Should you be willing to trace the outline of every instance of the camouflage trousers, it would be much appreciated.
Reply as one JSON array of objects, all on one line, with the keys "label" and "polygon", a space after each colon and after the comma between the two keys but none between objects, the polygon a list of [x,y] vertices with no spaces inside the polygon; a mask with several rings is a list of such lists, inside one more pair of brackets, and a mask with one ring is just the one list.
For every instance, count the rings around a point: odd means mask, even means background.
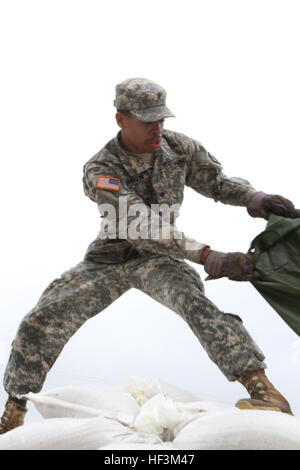
[{"label": "camouflage trousers", "polygon": [[66,343],[85,321],[102,311],[130,288],[137,288],[181,316],[188,324],[198,339],[210,358],[230,381],[236,380],[245,370],[266,368],[263,362],[264,356],[249,334],[238,316],[223,313],[205,296],[202,282],[196,270],[184,261],[173,257],[152,254],[137,257],[120,264],[97,263],[85,260],[64,273],[46,288],[35,307],[23,318],[13,342],[10,356],[4,378],[4,389],[13,396],[19,396],[31,392],[38,393],[41,389],[47,374]]}]

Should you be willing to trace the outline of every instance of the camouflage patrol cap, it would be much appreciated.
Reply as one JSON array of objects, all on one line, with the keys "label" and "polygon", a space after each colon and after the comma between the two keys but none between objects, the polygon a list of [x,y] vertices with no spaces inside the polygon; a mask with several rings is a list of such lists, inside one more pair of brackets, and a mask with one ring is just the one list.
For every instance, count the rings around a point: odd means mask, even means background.
[{"label": "camouflage patrol cap", "polygon": [[119,110],[129,111],[138,119],[144,122],[150,122],[157,121],[164,118],[171,117],[175,117],[173,113],[166,107],[166,90],[154,82],[150,80],[142,78],[130,78],[116,85],[116,97],[114,101],[114,106]]}]

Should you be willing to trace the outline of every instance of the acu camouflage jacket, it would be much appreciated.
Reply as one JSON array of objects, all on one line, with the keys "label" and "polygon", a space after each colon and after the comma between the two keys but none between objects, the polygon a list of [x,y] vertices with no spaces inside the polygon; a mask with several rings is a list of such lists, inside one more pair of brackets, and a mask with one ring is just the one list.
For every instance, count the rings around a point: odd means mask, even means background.
[{"label": "acu camouflage jacket", "polygon": [[[125,152],[119,141],[120,133],[84,165],[83,183],[85,194],[98,205],[102,219],[102,226],[98,236],[89,246],[86,255],[86,259],[105,263],[122,263],[131,257],[154,253],[189,260],[199,264],[202,250],[208,245],[191,239],[176,229],[176,218],[180,212],[175,210],[171,217],[169,237],[162,236],[161,230],[150,233],[154,204],[159,205],[163,204],[174,205],[179,208],[183,200],[184,186],[189,186],[199,193],[216,201],[237,206],[246,206],[249,199],[255,190],[248,181],[240,178],[228,178],[222,171],[222,165],[197,141],[177,132],[164,130],[160,149],[154,152],[154,166]],[[136,208],[140,210],[138,219],[143,235],[139,238],[131,236],[129,230],[124,230],[124,221],[128,226],[137,216]],[[99,188],[99,177],[117,185],[107,189]],[[120,203],[126,201],[127,213],[125,222],[120,215]],[[115,211],[116,224],[111,224],[112,218],[107,211],[107,204],[111,204]],[[159,213],[161,227],[165,222],[164,215]],[[134,205],[133,213],[129,210]]]}]

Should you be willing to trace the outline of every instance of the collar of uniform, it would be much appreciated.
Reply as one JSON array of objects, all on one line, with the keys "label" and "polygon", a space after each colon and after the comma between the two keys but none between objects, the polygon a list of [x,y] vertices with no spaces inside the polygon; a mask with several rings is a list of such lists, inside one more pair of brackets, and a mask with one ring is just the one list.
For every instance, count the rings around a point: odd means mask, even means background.
[{"label": "collar of uniform", "polygon": [[161,142],[161,145],[159,150],[157,151],[161,153],[162,164],[163,162],[163,164],[167,163],[167,164],[175,160],[178,156],[170,147],[165,139],[163,138]]},{"label": "collar of uniform", "polygon": [[[130,155],[124,150],[120,142],[120,138],[121,132],[119,132],[115,138],[115,145],[117,149],[117,154],[128,174],[133,175],[139,174],[152,167],[153,165],[138,158]],[[155,156],[155,151],[154,154]]]}]

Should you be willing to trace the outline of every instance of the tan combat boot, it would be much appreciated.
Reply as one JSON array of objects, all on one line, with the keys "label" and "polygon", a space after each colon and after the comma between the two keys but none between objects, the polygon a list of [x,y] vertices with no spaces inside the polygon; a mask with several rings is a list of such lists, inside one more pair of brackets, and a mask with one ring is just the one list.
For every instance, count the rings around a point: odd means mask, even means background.
[{"label": "tan combat boot", "polygon": [[243,373],[243,375],[237,380],[246,388],[249,393],[251,398],[247,399],[241,399],[234,405],[241,409],[246,409],[250,410],[254,409],[279,411],[293,415],[289,404],[285,398],[279,393],[269,381],[265,374],[264,370],[251,370]]},{"label": "tan combat boot", "polygon": [[[26,404],[26,400],[18,400],[19,402],[15,401],[13,398],[9,397],[6,403],[5,408],[0,424],[0,434],[3,434],[15,428],[24,424],[24,416],[27,411]],[[20,403],[25,403],[24,405]]]}]

